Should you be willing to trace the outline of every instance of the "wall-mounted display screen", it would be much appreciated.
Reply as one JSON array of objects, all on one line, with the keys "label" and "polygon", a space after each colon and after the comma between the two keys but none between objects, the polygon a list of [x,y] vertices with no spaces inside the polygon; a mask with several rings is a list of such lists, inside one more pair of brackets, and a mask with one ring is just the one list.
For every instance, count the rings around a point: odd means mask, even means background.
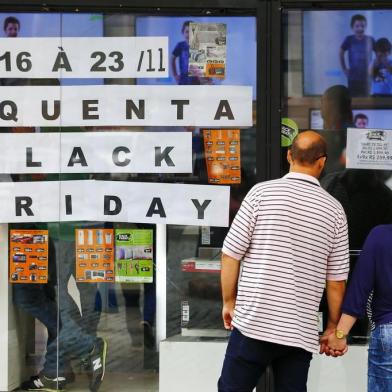
[{"label": "wall-mounted display screen", "polygon": [[[353,109],[353,127],[360,128],[372,128],[387,129],[391,129],[392,125],[392,109]],[[309,114],[309,124],[311,129],[316,130],[322,130],[324,127],[320,109],[310,109]]]},{"label": "wall-mounted display screen", "polygon": [[392,95],[392,75],[390,71],[392,40],[392,30],[390,22],[392,15],[392,11],[386,10],[369,11],[363,10],[352,10],[348,11],[303,11],[303,75],[304,95],[322,95],[325,90],[333,85],[343,85],[348,86],[351,96]]},{"label": "wall-mounted display screen", "polygon": [[[169,54],[171,58],[170,70],[168,78],[150,79],[138,79],[138,84],[211,84],[234,85],[248,85],[253,86],[253,98],[255,98],[256,90],[256,25],[253,17],[159,17],[152,16],[148,17],[136,17],[136,32],[137,36],[167,36],[169,40]],[[186,22],[217,24],[226,24],[227,41],[226,54],[226,73],[224,79],[216,78],[207,78],[201,82],[193,79],[188,81],[188,83],[179,83],[179,77],[175,78],[175,74],[179,74],[188,71],[180,69],[188,65],[189,49],[187,43],[189,31],[188,32]],[[187,57],[183,62],[183,56]]]}]

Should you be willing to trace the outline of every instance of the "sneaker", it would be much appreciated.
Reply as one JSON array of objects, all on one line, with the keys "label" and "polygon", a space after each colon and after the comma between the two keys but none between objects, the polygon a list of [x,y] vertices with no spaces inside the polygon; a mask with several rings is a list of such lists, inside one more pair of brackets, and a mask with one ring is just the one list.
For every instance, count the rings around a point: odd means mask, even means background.
[{"label": "sneaker", "polygon": [[90,391],[97,392],[101,383],[102,383],[105,373],[106,360],[107,352],[107,341],[101,338],[97,338],[96,343],[89,357],[90,367]]},{"label": "sneaker", "polygon": [[30,380],[23,382],[20,388],[21,390],[32,391],[46,391],[50,392],[65,391],[66,379],[63,377],[49,378],[43,375],[31,376]]}]

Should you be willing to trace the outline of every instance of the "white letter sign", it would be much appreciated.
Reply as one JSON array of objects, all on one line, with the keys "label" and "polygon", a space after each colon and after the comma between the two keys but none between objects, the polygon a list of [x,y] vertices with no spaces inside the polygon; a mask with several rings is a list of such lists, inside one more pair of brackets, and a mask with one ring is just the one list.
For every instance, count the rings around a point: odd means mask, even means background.
[{"label": "white letter sign", "polygon": [[217,127],[247,127],[252,126],[252,88],[240,86],[179,86],[115,85],[97,85],[93,86],[3,86],[0,90],[0,127],[16,127],[46,126],[55,127],[78,126],[178,126]]},{"label": "white letter sign", "polygon": [[0,213],[0,223],[27,222],[75,221],[79,220],[146,223],[155,223],[206,226],[228,227],[229,211],[230,188],[225,186],[172,184],[111,181],[102,181],[87,180],[83,181],[65,181],[0,183],[0,202],[2,206]]},{"label": "white letter sign", "polygon": [[6,133],[0,134],[0,173],[18,174],[23,173],[192,173],[192,132],[101,132],[25,133]]},{"label": "white letter sign", "polygon": [[0,38],[0,78],[134,78],[159,78],[168,77],[168,37],[80,37],[76,38],[62,37],[38,38],[21,38]]}]

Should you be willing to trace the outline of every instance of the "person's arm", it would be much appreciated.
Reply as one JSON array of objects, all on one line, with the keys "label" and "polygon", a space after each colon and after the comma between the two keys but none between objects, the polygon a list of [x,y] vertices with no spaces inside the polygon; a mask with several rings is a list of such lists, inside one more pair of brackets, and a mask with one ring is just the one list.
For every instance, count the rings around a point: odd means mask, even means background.
[{"label": "person's arm", "polygon": [[372,61],[369,66],[368,71],[369,76],[373,79],[374,77],[374,73],[375,61]]},{"label": "person's arm", "polygon": [[323,335],[320,340],[320,353],[329,353],[327,345],[328,336],[335,331],[337,325],[341,314],[341,306],[343,302],[346,285],[346,281],[348,277],[349,267],[348,229],[346,216],[341,206],[335,219],[335,233],[333,245],[327,261],[327,275],[326,290],[329,314],[328,312],[328,318],[327,327]]},{"label": "person's arm", "polygon": [[341,347],[335,349],[340,352],[331,352],[331,348],[329,345],[329,338],[334,335],[338,325],[341,314],[341,307],[343,302],[346,286],[346,281],[327,281],[326,290],[327,299],[328,305],[328,320],[326,329],[320,339],[320,354],[324,353],[328,355],[339,356],[344,354],[347,345],[345,340]]},{"label": "person's arm", "polygon": [[328,306],[328,315],[327,330],[335,330],[338,324],[341,314],[341,309],[343,302],[345,292],[346,288],[346,281],[327,281],[326,287],[326,291]]},{"label": "person's arm", "polygon": [[179,80],[179,76],[177,70],[176,59],[177,57],[173,54],[171,57],[171,68],[174,79],[178,82]]},{"label": "person's arm", "polygon": [[225,329],[232,329],[232,324],[231,324],[234,313],[235,304],[237,293],[237,286],[239,274],[240,266],[240,262],[234,258],[222,253],[221,268],[221,282],[223,303],[222,316]]},{"label": "person's arm", "polygon": [[253,187],[243,201],[233,221],[223,244],[222,251],[221,280],[223,304],[222,315],[225,329],[229,329],[233,328],[231,324],[233,316],[237,293],[237,286],[240,268],[240,262],[248,249],[251,242],[253,232],[256,222],[256,213],[253,198]]},{"label": "person's arm", "polygon": [[349,70],[346,65],[345,58],[345,50],[341,46],[339,53],[340,64],[343,71],[346,75],[347,77],[349,73]]},{"label": "person's arm", "polygon": [[330,351],[329,354],[333,355],[335,351],[344,352],[347,348],[347,336],[355,323],[357,318],[347,314],[343,313],[337,325],[336,330],[343,332],[346,337],[338,339],[335,334],[336,333],[331,333],[328,337],[327,345]]},{"label": "person's arm", "polygon": [[[377,244],[382,234],[382,227],[375,227],[368,236],[366,240],[351,279],[342,307],[343,314],[335,330],[342,331],[344,335],[348,335],[356,320],[365,317],[368,300],[369,296],[375,285],[376,265],[376,259],[379,248]],[[346,344],[346,338],[338,339],[333,333],[328,337],[328,347],[332,350],[342,350]]]}]

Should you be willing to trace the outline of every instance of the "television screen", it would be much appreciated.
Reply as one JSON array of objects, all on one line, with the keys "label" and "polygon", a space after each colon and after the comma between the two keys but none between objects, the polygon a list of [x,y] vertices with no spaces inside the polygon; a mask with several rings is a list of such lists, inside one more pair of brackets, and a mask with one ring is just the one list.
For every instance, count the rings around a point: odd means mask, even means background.
[{"label": "television screen", "polygon": [[[185,41],[185,37],[182,31],[184,22],[190,21],[197,23],[223,23],[227,25],[226,72],[225,79],[211,78],[212,84],[233,85],[248,85],[253,86],[253,96],[255,99],[256,91],[256,19],[251,17],[152,17],[136,17],[136,30],[137,36],[167,36],[169,39],[169,56],[171,59],[169,63],[178,61],[175,50],[178,44]],[[173,76],[172,67],[170,63],[169,77],[157,79],[138,79],[137,84],[176,84],[177,82]]]},{"label": "television screen", "polygon": [[[392,129],[392,109],[363,109],[353,109],[353,126],[360,128],[371,128],[388,129]],[[310,128],[314,130],[323,130],[323,121],[320,109],[310,109],[309,114],[309,120]]]},{"label": "television screen", "polygon": [[348,86],[351,96],[392,95],[392,76],[390,72],[375,64],[375,48],[387,48],[392,40],[390,22],[392,15],[392,11],[386,10],[376,10],[372,11],[360,10],[341,11],[303,11],[303,59],[304,95],[322,95],[325,90],[334,85],[343,85]]},{"label": "television screen", "polygon": [[[0,26],[2,26],[2,37],[104,37],[103,20],[103,14],[97,14],[79,13],[81,14],[69,13],[0,13]],[[61,85],[80,85],[85,84],[90,85],[99,84],[103,84],[103,79],[60,79]]]}]

